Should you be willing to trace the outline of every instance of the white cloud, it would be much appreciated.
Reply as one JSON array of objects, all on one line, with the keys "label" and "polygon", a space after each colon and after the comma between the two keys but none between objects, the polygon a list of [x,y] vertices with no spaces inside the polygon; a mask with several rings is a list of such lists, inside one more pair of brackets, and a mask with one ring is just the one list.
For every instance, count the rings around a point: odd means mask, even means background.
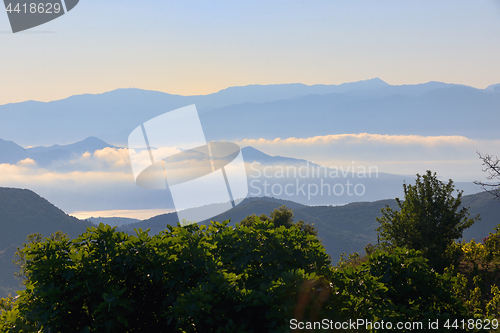
[{"label": "white cloud", "polygon": [[126,181],[128,182],[133,181],[132,175],[127,172],[121,172],[89,171],[85,172],[81,171],[61,172],[57,172],[42,168],[32,168],[33,164],[28,162],[16,165],[6,164],[0,164],[0,186],[9,186],[23,187],[42,184],[55,186],[65,184],[73,186],[77,185],[86,186],[90,186],[98,184],[117,183]]},{"label": "white cloud", "polygon": [[21,166],[25,166],[27,167],[32,166],[36,166],[37,162],[30,158],[25,158],[27,159],[22,160],[17,163],[17,165]]},{"label": "white cloud", "polygon": [[[483,165],[475,152],[498,154],[500,141],[492,140],[475,140],[460,136],[447,136],[383,135],[362,133],[322,136],[303,138],[244,140],[238,143],[241,147],[249,145],[268,154],[308,160],[327,167],[346,168],[356,166],[376,166],[380,172],[408,175],[422,174],[428,169],[436,172],[445,179],[451,178],[456,181],[484,180]],[[58,161],[47,167],[42,167],[31,159],[26,159],[14,164],[0,164],[0,186],[7,187],[30,188],[60,207],[69,211],[92,211],[109,209],[160,208],[165,202],[166,208],[171,208],[166,202],[171,199],[163,192],[137,187],[130,165],[130,150],[122,148],[106,148],[92,153],[86,152],[70,160]],[[167,167],[167,179],[187,180],[207,172],[207,162],[193,157],[187,160],[176,160],[174,157]],[[148,167],[152,163],[147,149],[134,149],[131,155],[133,160],[141,168]],[[158,148],[158,156],[170,155],[180,151],[170,148]]]},{"label": "white cloud", "polygon": [[474,141],[462,136],[431,136],[409,135],[387,135],[375,134],[362,133],[358,134],[342,134],[322,136],[318,136],[307,138],[296,138],[294,137],[285,139],[277,138],[272,140],[260,139],[246,139],[238,143],[243,146],[270,146],[277,145],[284,146],[288,145],[299,146],[322,145],[340,144],[344,143],[351,144],[358,144],[375,143],[397,145],[417,145],[430,146],[447,145],[451,144],[454,145],[468,143]]},{"label": "white cloud", "polygon": [[500,140],[475,140],[460,136],[430,136],[408,135],[386,135],[362,133],[360,134],[344,134],[321,136],[306,138],[277,138],[273,140],[259,139],[250,139],[239,142],[240,146],[251,146],[273,156],[283,156],[304,159],[326,166],[344,166],[353,165],[378,166],[381,172],[401,174],[414,174],[418,172],[422,173],[429,169],[437,172],[442,170],[443,176],[463,180],[471,181],[483,176],[481,163],[475,151],[494,153],[499,152]]}]

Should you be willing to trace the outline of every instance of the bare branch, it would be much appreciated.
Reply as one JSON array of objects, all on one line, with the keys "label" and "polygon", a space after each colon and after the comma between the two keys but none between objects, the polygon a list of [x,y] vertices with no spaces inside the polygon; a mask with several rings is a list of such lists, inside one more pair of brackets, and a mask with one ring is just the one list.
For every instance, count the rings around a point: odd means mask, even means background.
[{"label": "bare branch", "polygon": [[[484,162],[482,163],[485,167],[482,172],[488,172],[489,176],[485,177],[489,180],[500,179],[500,161],[497,156],[493,157],[492,155],[487,154],[483,156],[480,152],[477,152],[478,156]],[[488,182],[474,181],[474,184],[481,186],[484,190],[494,195],[498,199],[500,199],[500,181],[494,182]]]}]

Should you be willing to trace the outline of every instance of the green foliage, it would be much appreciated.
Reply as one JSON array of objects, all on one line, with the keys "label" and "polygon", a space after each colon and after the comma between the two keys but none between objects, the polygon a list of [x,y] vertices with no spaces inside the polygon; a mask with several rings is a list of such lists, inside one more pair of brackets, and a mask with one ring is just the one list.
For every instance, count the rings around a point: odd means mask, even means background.
[{"label": "green foliage", "polygon": [[500,261],[500,224],[493,230],[496,232],[492,233],[490,232],[488,237],[485,237],[483,240],[485,251],[486,251],[485,260],[489,261],[493,261],[494,260],[496,262]]},{"label": "green foliage", "polygon": [[316,228],[311,224],[305,223],[302,219],[295,223],[293,221],[294,214],[292,209],[288,208],[284,205],[275,209],[270,213],[269,217],[262,213],[259,218],[254,214],[246,216],[240,223],[241,225],[246,226],[251,226],[255,222],[257,218],[263,221],[269,221],[273,223],[276,228],[283,226],[287,228],[291,228],[293,226],[306,233],[312,235],[317,236],[318,232]]},{"label": "green foliage", "polygon": [[[25,252],[22,250],[30,245],[41,243],[44,239],[43,235],[39,233],[33,233],[28,236],[25,243],[20,247],[18,247],[14,258],[13,263],[20,267],[20,271],[17,273],[15,273],[15,276],[22,279],[22,283],[25,284],[28,278],[27,274],[30,273],[26,269],[26,259]],[[68,235],[61,232],[62,231],[58,231],[54,233],[48,238],[55,240],[60,240],[69,239]]]},{"label": "green foliage", "polygon": [[473,239],[469,242],[464,241],[451,245],[461,254],[460,259],[461,262],[459,267],[450,267],[449,271],[456,273],[458,278],[460,287],[455,290],[457,294],[462,300],[468,311],[477,318],[489,318],[491,319],[500,317],[500,293],[498,287],[500,284],[500,255],[497,250],[497,245],[496,238],[499,234],[499,227],[496,227],[494,233],[490,233],[489,237],[484,238],[483,243],[476,243]]},{"label": "green foliage", "polygon": [[[25,279],[26,290],[19,293],[19,297],[0,300],[0,332],[230,332],[289,332],[292,317],[300,321],[346,321],[361,318],[375,322],[423,322],[439,319],[442,324],[446,319],[491,318],[498,317],[500,294],[497,285],[488,285],[491,275],[480,274],[483,264],[479,262],[477,275],[463,274],[451,267],[442,274],[434,270],[420,251],[398,247],[386,251],[374,246],[367,246],[367,255],[362,258],[356,253],[346,258],[336,267],[332,267],[324,248],[316,236],[299,229],[286,209],[280,209],[268,220],[253,216],[245,223],[230,227],[227,222],[212,222],[209,226],[194,224],[173,226],[153,237],[139,229],[133,237],[103,224],[87,229],[86,233],[73,240],[60,233],[47,238],[33,234],[18,253],[21,272]],[[447,250],[464,257],[464,244],[453,242]],[[483,260],[488,252],[480,252]],[[283,221],[275,224],[272,219]]]},{"label": "green foliage", "polygon": [[463,231],[479,219],[479,215],[471,219],[467,208],[460,207],[462,192],[458,191],[457,198],[453,197],[454,186],[452,180],[445,184],[437,179],[436,174],[428,170],[425,176],[417,174],[416,185],[404,185],[404,191],[405,199],[402,201],[396,198],[400,211],[394,210],[388,207],[382,209],[383,216],[376,219],[380,224],[378,231],[381,240],[386,247],[406,247],[421,251],[426,258],[428,258],[431,266],[441,271],[451,263],[451,259],[443,256],[450,244],[456,239],[462,237]]},{"label": "green foliage", "polygon": [[497,318],[497,320],[500,316],[500,290],[496,285],[492,285],[491,287],[491,291],[490,292],[492,296],[490,301],[486,304],[485,308],[486,316],[490,318]]},{"label": "green foliage", "polygon": [[361,259],[360,254],[356,252],[355,253],[347,255],[344,253],[341,254],[339,262],[337,263],[337,267],[342,268],[348,267],[351,266],[355,266],[360,263]]},{"label": "green foliage", "polygon": [[251,226],[255,223],[256,219],[260,219],[262,221],[267,221],[271,220],[264,214],[260,214],[262,215],[258,216],[255,214],[251,214],[253,215],[249,215],[242,220],[241,221],[239,224],[242,226],[247,226],[247,227]]},{"label": "green foliage", "polygon": [[377,245],[372,245],[374,244],[370,243],[365,246],[364,250],[367,255],[369,255],[373,253],[378,249]]},{"label": "green foliage", "polygon": [[9,295],[8,297],[0,299],[0,314],[5,311],[10,311],[13,309],[14,305],[14,299],[13,297]]},{"label": "green foliage", "polygon": [[293,316],[297,293],[305,281],[316,280],[329,273],[329,257],[315,236],[302,232],[295,227],[276,227],[268,221],[256,220],[251,227],[238,225],[234,228],[226,226],[228,222],[220,223],[214,222],[208,227],[194,224],[183,227],[173,227],[153,237],[140,230],[133,237],[105,225],[91,228],[75,240],[47,238],[41,241],[28,242],[22,252],[23,274],[27,277],[26,288],[12,309],[4,313],[0,321],[1,333],[25,325],[32,331],[53,332],[98,332],[173,331],[196,332],[201,330],[209,332],[260,331],[287,331],[287,319]]},{"label": "green foliage", "polygon": [[398,321],[421,321],[427,323],[427,319],[444,318],[457,318],[466,316],[466,311],[454,294],[453,289],[455,281],[451,276],[446,274],[442,275],[430,268],[426,259],[418,251],[401,248],[396,248],[391,252],[377,251],[368,256],[368,261],[354,268],[335,269],[332,281],[335,287],[334,296],[331,303],[340,318],[364,318],[374,320],[390,321],[394,323]]}]

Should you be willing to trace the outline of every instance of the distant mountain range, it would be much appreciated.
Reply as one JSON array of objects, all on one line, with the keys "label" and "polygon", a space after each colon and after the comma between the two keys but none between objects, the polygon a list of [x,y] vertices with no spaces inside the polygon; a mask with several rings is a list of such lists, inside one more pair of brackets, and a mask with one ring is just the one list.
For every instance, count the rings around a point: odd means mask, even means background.
[{"label": "distant mountain range", "polygon": [[[402,196],[402,182],[413,182],[415,176],[411,175],[406,176],[377,172],[359,178],[351,172],[355,169],[336,170],[329,168],[320,169],[319,165],[306,160],[280,156],[270,156],[250,146],[241,148],[246,167],[249,193],[249,197],[273,196],[280,199],[290,200],[307,205],[336,205],[359,201],[373,201]],[[67,186],[57,190],[47,189],[51,200],[69,212],[114,209],[155,209],[160,208],[173,209],[174,205],[169,190],[146,190],[135,185],[131,176],[130,182],[118,191],[111,187],[103,191],[84,193]],[[78,163],[72,163],[71,159],[78,159],[85,152],[93,153],[106,147],[117,148],[95,137],[90,137],[82,141],[66,145],[54,145],[47,147],[22,148],[17,143],[0,140],[0,164],[5,163],[15,164],[24,159],[31,158],[40,166],[52,171],[66,172],[75,170],[84,171],[92,170],[85,166],[79,167]],[[455,185],[467,194],[479,193],[480,188],[472,183],[459,183]],[[289,170],[281,175],[279,170]]]},{"label": "distant mountain range", "polygon": [[58,145],[58,144],[47,147],[42,146],[34,147],[26,149],[28,153],[37,154],[41,154],[46,153],[57,150],[66,151],[76,155],[82,154],[86,152],[92,152],[106,148],[117,148],[95,137],[89,137],[81,141],[72,144],[62,145]]},{"label": "distant mountain range", "polygon": [[[375,228],[379,227],[376,218],[381,215],[380,210],[387,205],[393,208],[397,208],[395,200],[383,200],[372,202],[359,202],[341,206],[308,206],[291,201],[265,197],[249,198],[233,209],[211,219],[217,221],[231,220],[230,226],[251,214],[268,214],[274,209],[284,205],[294,210],[295,221],[302,219],[315,225],[325,247],[333,262],[337,262],[341,253],[363,252],[364,245],[377,242]],[[37,232],[47,236],[59,230],[63,231],[73,238],[84,232],[93,224],[88,221],[82,221],[68,215],[30,190],[7,188],[0,188],[0,259],[0,298],[19,289],[19,281],[12,275],[19,270],[12,263],[16,249],[22,245],[28,235]],[[462,201],[463,205],[470,208],[471,217],[481,213],[482,219],[464,232],[464,238],[469,241],[472,237],[478,241],[488,235],[499,222],[500,210],[500,202],[496,201],[489,193],[484,192],[473,195],[463,196]],[[134,233],[133,228],[150,229],[150,234],[164,230],[168,224],[177,225],[177,213],[160,215],[144,221],[135,221],[119,218],[94,219],[94,223],[104,222],[114,226],[120,221],[128,224],[121,223],[119,230]],[[200,223],[207,224],[208,220]]]},{"label": "distant mountain range", "polygon": [[41,166],[48,166],[51,162],[61,160],[66,160],[86,152],[94,152],[108,147],[115,148],[115,147],[95,137],[89,137],[81,141],[66,145],[53,145],[48,147],[38,146],[39,147],[24,148],[17,144],[11,141],[7,141],[0,139],[0,164],[4,163],[15,164],[20,161],[29,158],[35,161]]},{"label": "distant mountain range", "polygon": [[[47,103],[31,101],[0,106],[0,164],[15,164],[29,158],[37,162],[32,168],[8,167],[19,172],[16,179],[24,179],[25,173],[32,178],[22,186],[32,188],[68,212],[114,209],[173,209],[174,205],[169,191],[147,190],[136,186],[131,175],[128,182],[126,166],[120,170],[122,178],[115,182],[94,183],[75,186],[74,178],[97,170],[105,177],[112,168],[101,170],[99,165],[93,170],[95,160],[89,159],[85,165],[72,160],[86,152],[127,146],[127,137],[133,129],[151,118],[186,105],[196,104],[207,141],[238,141],[245,139],[305,138],[322,135],[363,133],[405,135],[461,135],[473,139],[498,139],[498,125],[500,121],[500,84],[492,85],[483,90],[461,85],[432,82],[423,84],[394,86],[376,78],[371,80],[335,85],[316,85],[290,84],[231,87],[212,94],[200,96],[183,96],[137,89],[120,89],[97,95],[85,94]],[[212,219],[217,220],[231,219],[234,224],[250,214],[266,214],[284,204],[294,209],[296,219],[314,222],[333,261],[337,261],[340,253],[361,251],[368,242],[376,242],[375,229],[378,225],[375,219],[386,204],[395,207],[394,197],[403,197],[402,182],[413,183],[415,177],[380,173],[372,178],[356,178],[348,172],[332,178],[333,169],[324,169],[328,176],[309,176],[311,169],[318,170],[319,165],[306,160],[280,156],[271,156],[249,146],[241,149],[247,168],[249,195],[242,204]],[[11,261],[15,251],[30,233],[39,232],[47,236],[60,229],[74,238],[92,224],[67,215],[32,191],[0,187],[0,297],[18,288],[12,274],[16,270]],[[480,213],[484,219],[465,232],[464,238],[481,240],[499,223],[500,207],[486,192],[463,197],[464,206],[471,206],[472,215]],[[135,228],[150,228],[153,233],[177,222],[177,213],[158,216],[144,221],[111,218],[94,219],[94,224],[103,221],[131,232]],[[301,184],[323,189],[348,182],[363,184],[363,195],[336,194],[314,195],[299,190]],[[273,173],[281,167],[306,170],[308,177],[289,175],[279,177]],[[470,194],[478,192],[479,188],[471,183],[455,183],[456,187]],[[278,190],[291,185],[293,195],[273,190],[273,184]],[[266,177],[263,170],[269,171],[274,176]],[[11,187],[9,176],[3,180]],[[74,176],[63,177],[75,170]]]},{"label": "distant mountain range", "polygon": [[138,219],[129,218],[117,217],[92,217],[87,219],[89,221],[93,224],[98,225],[101,223],[110,225],[111,226],[121,226],[133,223],[136,223],[142,221]]},{"label": "distant mountain range", "polygon": [[136,89],[121,89],[97,95],[85,94],[47,103],[31,101],[0,106],[0,131],[3,139],[14,141],[24,146],[75,142],[89,136],[95,136],[119,146],[124,146],[131,131],[139,125],[156,116],[186,105],[197,104],[207,140],[234,140],[246,138],[306,137],[331,134],[358,133],[436,135],[462,135],[472,138],[488,138],[497,137],[496,125],[499,121],[500,92],[495,84],[483,90],[460,85],[431,82],[425,84],[392,86],[379,79],[363,81],[338,85],[319,85],[307,86],[302,84],[256,85],[229,88],[213,94],[198,96],[182,96]]},{"label": "distant mountain range", "polygon": [[[293,209],[295,221],[302,220],[313,223],[318,230],[318,236],[321,238],[327,252],[331,257],[334,264],[338,261],[341,253],[363,252],[365,246],[369,243],[373,244],[377,242],[376,228],[380,225],[375,219],[381,216],[381,209],[388,206],[394,209],[398,209],[396,201],[392,199],[369,202],[356,202],[341,206],[307,206],[291,201],[265,197],[259,198],[247,198],[241,204],[226,212],[210,219],[214,221],[220,221],[231,220],[230,226],[239,222],[249,215],[255,214],[259,217],[262,213],[268,215],[271,211],[283,205]],[[462,196],[462,206],[470,208],[471,217],[481,214],[481,220],[465,231],[462,237],[467,241],[474,239],[479,242],[491,232],[500,222],[498,218],[500,214],[500,202],[494,199],[492,195],[486,192]],[[122,226],[118,229],[134,234],[134,229],[150,229],[150,233],[157,233],[165,229],[168,224],[176,225],[178,221],[176,212],[157,216],[143,221]],[[201,221],[200,223],[206,224],[210,221]]]},{"label": "distant mountain range", "polygon": [[[205,127],[205,135],[212,140],[239,140],[247,138],[263,138],[267,139],[296,137],[301,138],[335,134],[354,133],[368,133],[398,135],[421,135],[425,136],[448,135],[459,135],[474,139],[487,139],[498,138],[498,131],[494,124],[500,123],[500,114],[498,110],[500,103],[500,93],[476,89],[463,86],[450,87],[430,90],[421,95],[401,94],[373,96],[334,93],[322,95],[310,95],[292,99],[260,103],[249,103],[227,106],[202,114],[200,118]],[[376,91],[371,92],[376,95]]]},{"label": "distant mountain range", "polygon": [[[344,169],[323,167],[306,160],[277,156],[270,156],[252,147],[243,147],[242,152],[247,168],[247,172],[249,192],[249,197],[257,197],[270,196],[280,199],[289,200],[306,205],[341,205],[352,202],[373,201],[403,196],[403,183],[414,183],[415,175],[397,175],[374,171],[368,172],[364,175],[353,167]],[[481,191],[480,187],[471,182],[456,182],[455,187],[467,194],[473,194]]]}]

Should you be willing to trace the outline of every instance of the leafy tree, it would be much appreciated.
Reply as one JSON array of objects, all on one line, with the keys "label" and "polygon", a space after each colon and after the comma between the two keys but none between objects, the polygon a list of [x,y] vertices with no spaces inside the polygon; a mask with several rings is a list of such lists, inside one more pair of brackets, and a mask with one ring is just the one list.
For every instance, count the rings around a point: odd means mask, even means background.
[{"label": "leafy tree", "polygon": [[463,191],[458,191],[457,198],[453,197],[454,187],[452,179],[446,185],[437,179],[436,173],[432,174],[430,170],[422,177],[418,173],[415,185],[404,185],[404,200],[396,199],[400,210],[394,210],[388,207],[382,209],[382,217],[376,219],[381,225],[377,230],[384,247],[406,247],[421,251],[425,257],[429,259],[431,266],[441,271],[449,264],[451,259],[444,255],[454,239],[462,237],[463,230],[469,227],[479,219],[479,215],[474,218],[469,218],[468,208],[461,207],[461,198]]},{"label": "leafy tree", "polygon": [[[318,232],[314,225],[304,222],[302,219],[295,223],[293,221],[294,214],[292,209],[288,208],[284,205],[283,205],[270,213],[269,217],[263,214],[258,218],[262,221],[269,221],[273,223],[275,227],[285,226],[286,228],[290,228],[293,226],[306,233],[312,235],[317,236]],[[241,225],[246,226],[251,226],[255,221],[258,215],[254,214],[248,216],[240,222]]]},{"label": "leafy tree", "polygon": [[239,223],[241,226],[245,226],[249,227],[253,225],[258,218],[261,221],[268,221],[270,220],[268,216],[264,214],[262,214],[259,216],[255,215],[257,214],[251,214],[253,215],[249,215],[246,217]]},{"label": "leafy tree", "polygon": [[13,309],[14,305],[14,296],[13,298],[10,294],[8,297],[0,299],[0,314],[2,314],[2,312],[9,311],[10,311]]},{"label": "leafy tree", "polygon": [[[328,301],[332,314],[332,319],[347,320],[354,318],[362,318],[369,321],[383,321],[392,323],[395,330],[397,322],[422,322],[424,329],[430,320],[439,319],[442,325],[446,319],[454,318],[459,319],[467,318],[467,313],[460,298],[456,297],[453,291],[455,280],[451,275],[435,273],[428,264],[428,260],[423,257],[420,251],[397,247],[390,252],[378,250],[367,256],[368,260],[355,267],[351,266],[335,270],[331,279],[333,284],[332,297]],[[437,332],[449,331],[442,329]],[[373,328],[372,332],[378,331]]]},{"label": "leafy tree", "polygon": [[237,225],[233,228],[224,223],[213,222],[208,226],[193,224],[183,227],[171,227],[157,235],[151,237],[140,229],[134,237],[100,223],[73,241],[65,237],[40,239],[36,234],[20,253],[23,273],[26,278],[26,290],[21,292],[14,305],[6,304],[0,318],[0,332],[16,331],[16,327],[29,327],[28,332],[135,332],[140,331],[227,332],[288,331],[287,320],[293,316],[298,292],[306,281],[319,279],[329,274],[330,260],[318,238],[293,227],[277,227],[270,222],[257,220],[250,226]]},{"label": "leafy tree", "polygon": [[[26,238],[26,242],[22,244],[22,246],[17,248],[15,255],[15,260],[14,258],[13,263],[20,267],[20,271],[17,273],[15,273],[15,276],[22,279],[22,284],[26,284],[28,279],[26,267],[26,257],[23,249],[27,247],[32,244],[36,244],[44,241],[43,235],[39,233],[32,233]],[[60,231],[58,231],[50,235],[49,239],[56,240],[60,240],[69,239],[68,235]]]},{"label": "leafy tree", "polygon": [[[333,268],[324,248],[316,236],[299,229],[291,220],[293,216],[284,208],[271,215],[280,225],[254,216],[248,222],[229,227],[227,222],[212,222],[208,226],[196,224],[172,227],[151,237],[140,229],[132,236],[103,224],[89,229],[74,241],[62,235],[43,238],[34,234],[18,253],[26,287],[17,298],[0,300],[0,332],[243,332],[290,332],[290,319],[302,321],[346,321],[358,318],[374,321],[424,321],[451,318],[466,319],[470,317],[462,303],[462,295],[454,292],[460,288],[450,274],[439,274],[432,269],[419,250],[394,247],[389,251],[372,250],[364,262]],[[491,292],[495,295],[487,305],[487,315],[497,311],[500,294],[497,289]]]},{"label": "leafy tree", "polygon": [[477,318],[488,318],[490,319],[499,318],[500,312],[500,291],[498,287],[500,284],[500,224],[494,229],[495,233],[490,232],[488,237],[483,238],[483,243],[477,243],[473,240],[466,243],[464,239],[460,242],[455,242],[454,246],[460,250],[461,254],[461,260],[460,265],[456,266],[453,265],[446,269],[456,275],[459,286],[455,288],[455,293],[462,298],[462,302],[467,308],[469,312]]},{"label": "leafy tree", "polygon": [[485,247],[487,255],[486,256],[486,260],[500,260],[500,224],[494,228],[495,233],[489,233],[489,236],[483,238],[484,247]]}]

